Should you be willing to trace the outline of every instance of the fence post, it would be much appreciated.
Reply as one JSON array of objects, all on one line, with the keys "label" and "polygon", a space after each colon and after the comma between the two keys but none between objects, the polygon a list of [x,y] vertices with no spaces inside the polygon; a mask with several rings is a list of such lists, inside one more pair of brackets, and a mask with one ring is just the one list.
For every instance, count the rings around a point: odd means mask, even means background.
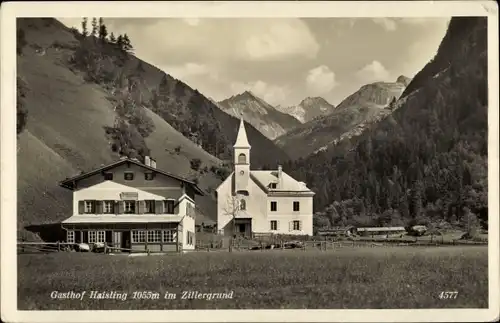
[{"label": "fence post", "polygon": [[60,250],[60,243],[61,242],[57,241],[57,247],[58,253]]},{"label": "fence post", "polygon": [[108,249],[107,251],[107,245],[105,242],[104,247],[104,254],[107,254]]}]

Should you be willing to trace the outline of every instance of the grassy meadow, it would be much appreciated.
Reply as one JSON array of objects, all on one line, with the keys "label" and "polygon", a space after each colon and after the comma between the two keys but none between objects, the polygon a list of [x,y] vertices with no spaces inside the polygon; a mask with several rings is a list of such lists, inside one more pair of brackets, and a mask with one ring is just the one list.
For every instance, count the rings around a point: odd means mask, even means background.
[{"label": "grassy meadow", "polygon": [[[135,257],[80,253],[63,253],[43,255],[18,255],[18,306],[20,310],[47,310],[66,309],[70,310],[105,309],[253,309],[257,308],[278,309],[326,309],[456,308],[488,308],[487,246],[445,247],[351,248],[346,248],[333,251],[314,251],[274,250],[259,252],[201,252],[179,255],[162,255]],[[127,300],[97,300],[86,297],[82,300],[65,300],[51,299],[50,292],[79,292],[86,291],[88,296],[91,290],[127,293]],[[181,299],[182,291],[189,290],[210,293],[233,292],[233,299],[193,300]],[[159,293],[159,299],[131,299],[134,291]],[[439,294],[443,291],[459,292],[454,299],[440,299]],[[177,299],[164,299],[165,292],[177,294]]]}]

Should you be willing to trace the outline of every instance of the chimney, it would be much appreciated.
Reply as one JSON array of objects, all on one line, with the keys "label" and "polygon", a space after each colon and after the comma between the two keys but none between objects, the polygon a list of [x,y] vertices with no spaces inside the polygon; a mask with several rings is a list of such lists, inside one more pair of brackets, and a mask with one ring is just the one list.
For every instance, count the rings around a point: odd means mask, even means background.
[{"label": "chimney", "polygon": [[281,188],[282,186],[282,166],[280,165],[278,165],[278,187]]},{"label": "chimney", "polygon": [[151,160],[149,156],[145,156],[144,159],[144,164],[147,166],[151,166]]},{"label": "chimney", "polygon": [[152,158],[150,158],[150,167],[155,168],[156,168],[156,160]]}]

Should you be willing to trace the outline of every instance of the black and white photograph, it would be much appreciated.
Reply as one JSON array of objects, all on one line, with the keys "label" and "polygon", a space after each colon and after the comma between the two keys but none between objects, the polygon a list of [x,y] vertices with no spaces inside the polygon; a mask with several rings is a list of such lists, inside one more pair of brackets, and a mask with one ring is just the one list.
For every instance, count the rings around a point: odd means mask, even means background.
[{"label": "black and white photograph", "polygon": [[232,322],[427,321],[493,321],[499,317],[498,120],[498,3],[489,1],[257,2],[113,2],[9,3],[2,7],[2,155],[2,320],[8,322]]}]

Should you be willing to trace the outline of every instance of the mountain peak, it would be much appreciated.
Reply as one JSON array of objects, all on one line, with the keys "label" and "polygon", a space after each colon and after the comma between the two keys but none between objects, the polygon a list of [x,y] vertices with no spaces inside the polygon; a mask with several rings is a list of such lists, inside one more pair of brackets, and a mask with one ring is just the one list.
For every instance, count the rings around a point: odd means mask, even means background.
[{"label": "mountain peak", "polygon": [[303,106],[305,105],[318,104],[329,104],[324,98],[320,97],[307,97],[303,100],[298,104]]}]

